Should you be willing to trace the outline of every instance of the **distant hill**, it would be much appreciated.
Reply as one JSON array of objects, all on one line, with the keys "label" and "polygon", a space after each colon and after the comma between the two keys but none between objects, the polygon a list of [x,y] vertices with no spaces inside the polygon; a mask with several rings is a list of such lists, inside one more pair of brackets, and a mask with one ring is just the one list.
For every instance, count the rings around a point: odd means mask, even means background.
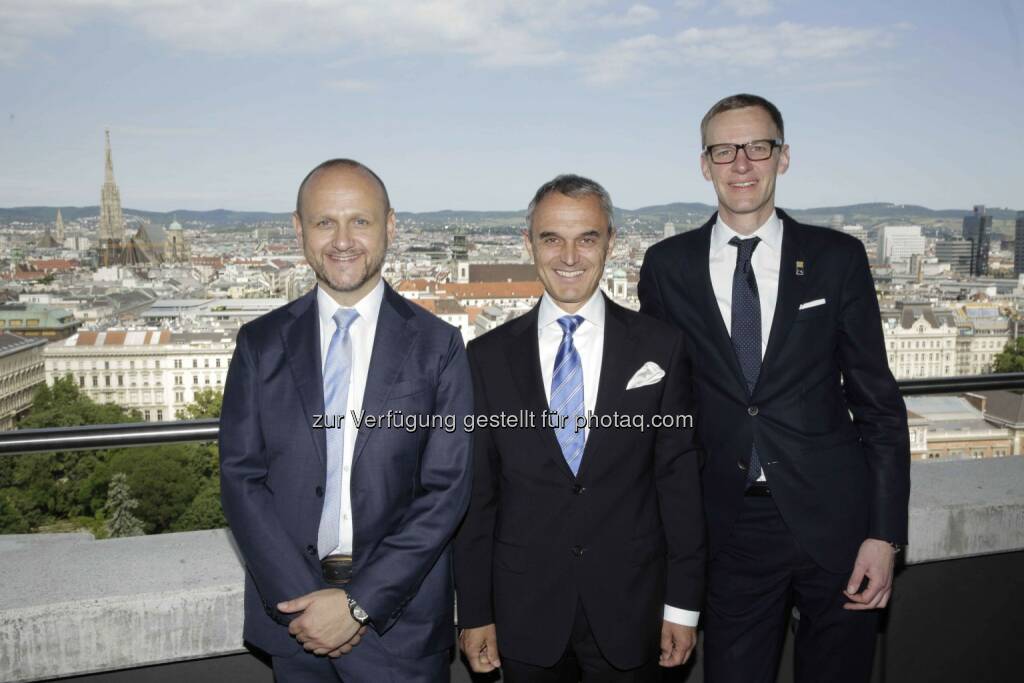
[{"label": "distant hill", "polygon": [[[907,221],[918,219],[959,219],[971,212],[971,208],[937,210],[915,205],[886,203],[867,203],[852,205],[789,210],[794,217],[812,223],[826,223],[836,215],[841,215],[846,223],[858,222]],[[241,226],[264,222],[286,222],[290,220],[290,213],[232,211],[221,209],[205,211],[183,210],[157,212],[126,208],[122,212],[127,216],[138,216],[157,224],[167,224],[176,219],[181,223],[196,222],[221,227]],[[701,220],[714,212],[714,207],[703,203],[685,203],[681,202],[630,209],[615,208],[615,221],[637,220],[650,223],[678,221],[685,225]],[[430,212],[398,212],[399,219],[431,223],[443,223],[520,222],[525,215],[525,211],[463,211],[450,209]],[[58,207],[33,207],[0,208],[0,222],[14,222],[48,223],[53,221]],[[99,217],[99,206],[77,207],[59,207],[65,221]],[[1014,220],[1017,211],[1004,208],[987,207],[994,220]]]}]

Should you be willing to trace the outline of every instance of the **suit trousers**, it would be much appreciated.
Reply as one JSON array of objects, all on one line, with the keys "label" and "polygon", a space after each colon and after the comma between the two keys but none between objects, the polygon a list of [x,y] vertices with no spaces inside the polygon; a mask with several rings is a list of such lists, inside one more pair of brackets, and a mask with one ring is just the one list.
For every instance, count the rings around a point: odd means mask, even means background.
[{"label": "suit trousers", "polygon": [[658,662],[659,651],[652,648],[652,656],[649,662],[638,668],[623,671],[610,664],[601,653],[590,626],[581,600],[577,608],[570,640],[562,657],[550,668],[502,657],[502,683],[600,683],[656,683],[661,680]]},{"label": "suit trousers", "polygon": [[318,656],[301,649],[296,654],[286,657],[272,657],[272,665],[276,683],[450,683],[450,654],[448,650],[422,658],[406,659],[393,655],[384,648],[377,633],[369,627],[360,642],[350,653],[337,658]]},{"label": "suit trousers", "polygon": [[842,609],[847,600],[843,592],[853,568],[838,574],[818,567],[800,547],[788,529],[772,497],[745,497],[731,537],[711,558],[704,632],[704,662],[706,683],[775,683],[790,604],[795,604],[800,613],[795,650],[795,680],[799,683],[828,681],[832,683],[867,683],[872,670],[878,620],[877,610],[853,611]]}]

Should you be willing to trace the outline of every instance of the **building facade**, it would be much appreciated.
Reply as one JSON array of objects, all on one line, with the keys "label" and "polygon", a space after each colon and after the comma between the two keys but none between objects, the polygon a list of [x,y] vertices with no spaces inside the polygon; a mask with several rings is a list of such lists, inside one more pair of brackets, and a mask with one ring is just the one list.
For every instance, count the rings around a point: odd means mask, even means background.
[{"label": "building facade", "polygon": [[195,400],[195,395],[204,389],[222,390],[235,342],[233,337],[218,333],[174,333],[164,330],[109,330],[105,332],[81,332],[65,340],[48,345],[44,351],[46,383],[51,384],[56,377],[71,375],[82,392],[99,403],[115,403],[126,408],[139,410],[146,421],[170,421],[183,418],[183,409]]}]

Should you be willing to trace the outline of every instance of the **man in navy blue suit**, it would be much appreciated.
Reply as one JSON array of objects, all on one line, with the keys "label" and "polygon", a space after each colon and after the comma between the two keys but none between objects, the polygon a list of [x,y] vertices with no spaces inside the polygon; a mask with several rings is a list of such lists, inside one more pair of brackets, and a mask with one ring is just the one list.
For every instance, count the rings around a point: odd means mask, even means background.
[{"label": "man in navy blue suit", "polygon": [[887,363],[876,293],[863,244],[842,232],[801,224],[775,206],[776,180],[790,165],[781,112],[763,97],[743,93],[721,100],[709,110],[701,124],[701,169],[718,196],[718,211],[700,228],[659,242],[646,252],[638,286],[642,312],[681,328],[692,352],[698,435],[706,453],[702,478],[710,550],[704,648],[705,679],[710,683],[774,683],[789,604],[796,604],[801,616],[795,644],[796,682],[864,683],[871,675],[878,617],[891,596],[895,553],[907,542],[910,451],[906,408]]},{"label": "man in navy blue suit", "polygon": [[225,387],[219,439],[223,508],[246,567],[244,640],[270,654],[277,681],[404,681],[431,683],[448,680],[449,650],[454,641],[450,539],[467,506],[470,489],[470,434],[461,427],[472,408],[471,379],[460,332],[398,295],[380,277],[388,242],[395,237],[395,217],[383,181],[367,167],[349,159],[333,159],[314,168],[301,183],[292,224],[318,286],[302,297],[241,327]]}]

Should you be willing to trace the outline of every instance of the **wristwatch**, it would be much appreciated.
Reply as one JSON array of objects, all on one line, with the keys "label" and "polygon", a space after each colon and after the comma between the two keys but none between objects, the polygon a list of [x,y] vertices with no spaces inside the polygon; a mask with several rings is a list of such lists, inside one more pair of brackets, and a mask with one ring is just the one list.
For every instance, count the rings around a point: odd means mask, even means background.
[{"label": "wristwatch", "polygon": [[890,542],[889,545],[893,548],[894,552],[894,554],[898,554],[903,550],[904,546],[896,543]]},{"label": "wristwatch", "polygon": [[367,625],[370,620],[369,614],[361,607],[358,604],[351,596],[347,596],[348,607],[354,620],[358,622],[362,626]]}]

